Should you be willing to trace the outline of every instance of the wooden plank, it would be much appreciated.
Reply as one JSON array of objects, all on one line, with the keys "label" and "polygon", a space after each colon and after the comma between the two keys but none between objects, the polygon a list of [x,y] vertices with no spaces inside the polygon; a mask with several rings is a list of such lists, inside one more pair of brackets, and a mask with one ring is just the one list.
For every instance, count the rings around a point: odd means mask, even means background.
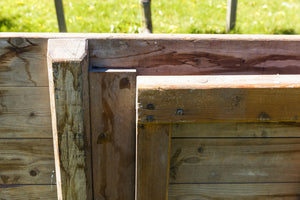
[{"label": "wooden plank", "polygon": [[[0,188],[2,185],[17,184],[51,184],[51,176],[52,176],[55,169],[53,155],[53,144],[52,139],[0,139]],[[55,183],[55,178],[52,182]]]},{"label": "wooden plank", "polygon": [[136,192],[137,194],[136,199],[139,200],[166,200],[168,195],[169,171],[169,163],[170,141],[170,132],[169,125],[138,124],[137,141],[137,173]]},{"label": "wooden plank", "polygon": [[[298,121],[298,115],[300,107],[297,101],[300,95],[298,76],[281,76],[241,76],[239,79],[234,76],[208,76],[204,77],[198,76],[184,76],[166,77],[164,76],[151,79],[151,77],[139,77],[138,82],[139,98],[138,102],[139,106],[139,122],[149,122],[148,117],[152,118],[152,122],[158,123],[173,122],[228,122],[232,121],[243,122],[259,122]],[[245,79],[241,83],[235,84],[240,79]],[[215,84],[212,80],[221,79]],[[290,78],[296,82],[289,81]],[[255,77],[258,77],[257,83]],[[182,82],[187,82],[181,85]]]},{"label": "wooden plank", "polygon": [[12,33],[10,38],[0,38],[0,86],[8,86],[12,87],[21,86],[21,87],[28,86],[48,86],[47,70],[46,65],[46,56],[47,40],[40,38],[13,37]]},{"label": "wooden plank", "polygon": [[56,186],[54,185],[7,185],[9,186],[0,187],[0,192],[1,200],[20,200],[37,199],[57,200]]},{"label": "wooden plank", "polygon": [[300,123],[294,122],[286,122],[282,123],[272,122],[267,122],[263,123],[188,123],[172,124],[172,137],[176,138],[185,137],[246,137],[300,137]]},{"label": "wooden plank", "polygon": [[87,41],[83,39],[70,39],[68,40],[59,39],[55,40],[49,40],[48,45],[48,68],[51,110],[55,159],[58,199],[92,199],[91,154],[90,134],[89,105],[88,70]]},{"label": "wooden plank", "polygon": [[55,0],[55,4],[57,19],[59,28],[59,32],[67,32],[67,30],[65,20],[64,13],[63,4],[62,0]]},{"label": "wooden plank", "polygon": [[208,75],[212,75],[261,74],[299,74],[300,70],[300,53],[299,36],[287,39],[287,37],[261,36],[221,35],[155,35],[150,34],[137,36],[112,35],[105,40],[94,39],[90,39],[90,63],[92,66],[116,68],[136,68],[138,75]]},{"label": "wooden plank", "polygon": [[152,33],[153,31],[151,15],[151,0],[141,0],[141,2],[143,13],[143,33]]},{"label": "wooden plank", "polygon": [[299,168],[300,166],[300,138],[277,138],[235,139],[231,138],[223,139],[172,139],[171,146],[170,182],[171,183],[238,183],[281,182],[298,182],[300,178]]},{"label": "wooden plank", "polygon": [[135,106],[136,98],[136,74],[135,70],[131,71],[122,70],[118,71],[114,70],[108,70],[104,72],[90,72],[90,92],[92,143],[93,161],[93,177],[94,199],[108,199],[117,200],[119,199],[130,200],[134,199],[135,194],[134,190],[135,176],[136,118]]},{"label": "wooden plank", "polygon": [[226,200],[298,200],[300,195],[300,183],[266,183],[264,184],[175,184],[171,184],[169,188],[169,200]]},{"label": "wooden plank", "polygon": [[236,17],[237,8],[238,0],[228,0],[227,3],[227,18],[226,31],[227,33],[235,27]]},{"label": "wooden plank", "polygon": [[50,111],[49,98],[49,91],[47,87],[0,87],[0,138],[52,138],[51,125]]}]

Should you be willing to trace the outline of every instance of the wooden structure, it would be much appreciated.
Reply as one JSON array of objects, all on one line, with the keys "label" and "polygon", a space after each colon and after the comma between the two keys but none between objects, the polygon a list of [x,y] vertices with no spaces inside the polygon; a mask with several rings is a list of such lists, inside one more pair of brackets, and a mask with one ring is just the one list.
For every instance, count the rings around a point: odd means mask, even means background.
[{"label": "wooden structure", "polygon": [[0,199],[107,199],[116,200],[177,199],[273,199],[298,200],[300,195],[300,164],[299,107],[298,100],[300,96],[300,36],[182,35],[65,34],[0,33]]}]

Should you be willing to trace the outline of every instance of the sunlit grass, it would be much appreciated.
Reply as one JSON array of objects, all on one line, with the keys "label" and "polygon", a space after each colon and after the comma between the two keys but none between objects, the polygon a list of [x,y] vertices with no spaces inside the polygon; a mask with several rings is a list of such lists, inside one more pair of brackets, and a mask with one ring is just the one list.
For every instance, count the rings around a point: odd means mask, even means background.
[{"label": "sunlit grass", "polygon": [[[141,30],[141,10],[139,0],[67,0],[63,0],[68,32],[129,33],[139,33]],[[225,33],[227,0],[191,0],[187,1],[181,0],[154,0],[152,3],[152,14],[154,33]],[[300,0],[279,0],[275,1],[263,0],[238,0],[237,20],[235,29],[230,33],[251,34],[300,34]],[[0,31],[23,32],[58,32],[58,28],[55,11],[54,0],[0,0]]]}]

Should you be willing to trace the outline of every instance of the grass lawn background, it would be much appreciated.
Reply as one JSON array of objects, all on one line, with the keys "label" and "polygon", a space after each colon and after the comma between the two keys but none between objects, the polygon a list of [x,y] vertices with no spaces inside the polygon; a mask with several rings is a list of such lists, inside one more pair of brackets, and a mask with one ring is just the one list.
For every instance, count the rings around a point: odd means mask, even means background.
[{"label": "grass lawn background", "polygon": [[[108,33],[139,33],[141,29],[141,9],[139,0],[63,0],[66,20],[68,32],[85,32]],[[227,0],[152,0],[152,16],[154,33],[225,33],[226,19]],[[249,34],[300,34],[300,0],[238,0],[236,28],[230,33]],[[54,0],[0,0],[0,32],[58,32],[58,26],[55,11]]]}]

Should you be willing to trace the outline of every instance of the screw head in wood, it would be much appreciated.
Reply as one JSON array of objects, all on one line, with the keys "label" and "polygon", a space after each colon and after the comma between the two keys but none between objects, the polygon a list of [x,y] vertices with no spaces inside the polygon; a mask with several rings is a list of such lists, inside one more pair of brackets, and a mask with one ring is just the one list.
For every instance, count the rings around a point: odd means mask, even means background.
[{"label": "screw head in wood", "polygon": [[154,117],[152,115],[148,115],[150,116],[147,116],[146,120],[149,122],[150,122],[154,121]]},{"label": "screw head in wood", "polygon": [[146,108],[149,110],[154,110],[155,108],[156,107],[152,104],[148,104]]},{"label": "screw head in wood", "polygon": [[177,115],[184,115],[184,113],[183,109],[177,109],[176,114]]}]

